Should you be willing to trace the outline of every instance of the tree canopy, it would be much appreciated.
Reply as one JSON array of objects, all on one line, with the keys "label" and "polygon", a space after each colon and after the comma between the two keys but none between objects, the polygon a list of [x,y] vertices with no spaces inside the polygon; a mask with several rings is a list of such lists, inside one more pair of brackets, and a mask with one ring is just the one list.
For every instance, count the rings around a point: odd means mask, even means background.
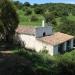
[{"label": "tree canopy", "polygon": [[75,21],[72,21],[66,18],[67,17],[62,17],[61,20],[61,24],[57,26],[58,31],[60,31],[68,34],[73,35],[75,36]]},{"label": "tree canopy", "polygon": [[[1,3],[1,15],[0,15],[0,20],[1,20],[0,25],[2,26],[2,28],[0,28],[0,31],[3,31],[3,33],[2,34],[4,35],[4,40],[6,43],[11,43],[13,39],[13,37],[15,33],[15,30],[17,27],[18,26],[19,20],[18,20],[18,15],[17,16],[16,10],[14,6],[10,0],[2,0],[0,2]],[[1,30],[2,29],[2,30]]]}]

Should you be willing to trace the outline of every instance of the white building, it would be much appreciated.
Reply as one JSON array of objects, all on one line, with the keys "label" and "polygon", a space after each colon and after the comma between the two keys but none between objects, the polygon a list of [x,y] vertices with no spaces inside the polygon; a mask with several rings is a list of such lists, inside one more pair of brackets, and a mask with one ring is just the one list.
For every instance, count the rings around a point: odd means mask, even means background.
[{"label": "white building", "polygon": [[50,55],[55,55],[59,53],[61,53],[65,51],[67,51],[73,48],[73,42],[74,36],[73,36],[59,32],[53,33],[52,28],[52,26],[47,26],[49,25],[44,26],[44,21],[41,27],[33,27],[35,28],[31,27],[22,27],[22,26],[17,28],[16,32],[18,35],[21,41],[23,41],[26,48],[29,48],[33,50],[33,49],[37,51],[38,53],[41,49],[41,51],[45,49],[46,51],[47,49]]}]

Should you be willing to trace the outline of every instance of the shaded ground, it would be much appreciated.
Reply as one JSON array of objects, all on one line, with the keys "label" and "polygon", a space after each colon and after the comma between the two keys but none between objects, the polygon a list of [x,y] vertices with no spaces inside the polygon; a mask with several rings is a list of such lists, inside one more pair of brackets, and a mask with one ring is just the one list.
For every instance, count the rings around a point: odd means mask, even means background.
[{"label": "shaded ground", "polygon": [[23,57],[16,55],[16,56],[12,54],[11,55],[9,54],[0,54],[0,75],[29,75],[33,74],[32,67],[31,63],[32,64],[29,60],[28,60]]}]

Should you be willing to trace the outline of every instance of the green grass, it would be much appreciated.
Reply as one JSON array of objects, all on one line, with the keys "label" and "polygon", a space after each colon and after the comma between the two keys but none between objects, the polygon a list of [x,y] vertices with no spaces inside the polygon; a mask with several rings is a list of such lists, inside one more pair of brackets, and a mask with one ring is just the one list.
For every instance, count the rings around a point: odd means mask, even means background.
[{"label": "green grass", "polygon": [[43,16],[34,14],[38,19],[37,21],[30,21],[30,19],[32,15],[28,16],[24,15],[24,11],[20,10],[18,10],[17,13],[18,13],[20,22],[19,25],[30,26],[40,26],[42,21],[44,18]]},{"label": "green grass", "polygon": [[69,15],[68,18],[70,20],[75,21],[75,16],[71,15]]}]

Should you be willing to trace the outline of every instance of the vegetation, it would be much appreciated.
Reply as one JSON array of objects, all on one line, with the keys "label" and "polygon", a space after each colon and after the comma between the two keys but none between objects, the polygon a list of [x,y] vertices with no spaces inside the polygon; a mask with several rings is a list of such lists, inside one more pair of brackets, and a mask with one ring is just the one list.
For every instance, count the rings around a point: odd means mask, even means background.
[{"label": "vegetation", "polygon": [[[11,42],[15,33],[15,29],[17,28],[19,21],[18,19],[17,12],[19,14],[20,24],[26,24],[26,20],[28,25],[30,22],[33,25],[37,25],[37,23],[40,24],[41,20],[44,19],[47,21],[45,22],[51,22],[54,28],[54,30],[59,31],[70,34],[75,35],[75,28],[74,23],[75,25],[74,18],[75,18],[74,15],[75,15],[74,12],[75,5],[67,4],[68,5],[64,4],[43,4],[39,5],[37,4],[33,5],[29,5],[31,4],[27,2],[23,4],[17,1],[13,3],[16,5],[16,9],[18,9],[16,14],[16,11],[14,7],[10,1],[8,0],[3,0],[0,7],[0,45],[2,40],[2,43],[5,39],[5,43],[10,43],[11,45]],[[49,55],[47,51],[45,51],[37,53],[34,51],[31,52],[31,50],[23,48],[13,48],[18,51],[14,52],[12,53],[14,54],[5,54],[0,53],[0,74],[3,75],[74,75],[75,73],[75,50],[73,50],[62,55],[52,56]],[[32,13],[29,13],[31,11],[29,10],[24,10],[24,7],[29,9],[31,8]],[[40,10],[35,12],[34,9],[37,9],[37,8]],[[25,15],[26,12],[28,13],[30,14]],[[39,15],[40,17],[40,18],[38,17]],[[12,51],[14,50],[12,49],[11,49]],[[44,10],[45,9],[47,10]]]},{"label": "vegetation", "polygon": [[[75,22],[75,14],[74,16],[75,10],[75,5],[74,4],[70,4],[58,3],[53,3],[41,4],[37,4],[31,5],[31,4],[27,2],[23,4],[22,4],[22,8],[21,5],[19,5],[20,7],[16,9],[19,10],[17,12],[19,16],[20,24],[20,25],[29,26],[27,25],[31,26],[29,25],[34,26],[40,26],[42,21],[43,20],[44,20],[48,23],[52,24],[54,31],[58,31],[73,35],[75,35],[75,30],[74,32],[75,28],[75,25],[74,27],[75,23],[74,20]],[[28,4],[28,6],[26,5],[24,4]],[[22,3],[19,3],[20,4]],[[28,15],[25,15],[26,14]]]},{"label": "vegetation", "polygon": [[33,15],[31,17],[31,21],[33,21],[33,22],[38,20],[37,16]]},{"label": "vegetation", "polygon": [[25,2],[23,5],[28,7],[32,5],[28,2]]},{"label": "vegetation", "polygon": [[50,75],[48,74],[53,75],[74,75],[75,73],[75,50],[74,50],[70,52],[68,52],[62,55],[55,56],[51,56],[47,53],[43,52],[37,53],[33,51],[34,52],[32,52],[28,50],[22,49],[24,48],[19,48],[17,53],[15,53],[11,55],[4,55],[4,57],[1,53],[1,56],[3,60],[0,61],[0,74],[4,75],[8,74],[9,75],[11,74],[12,75],[12,74],[17,75],[15,74],[20,75],[26,75],[24,74],[28,75],[32,75],[30,74],[37,75]]},{"label": "vegetation", "polygon": [[44,14],[44,9],[41,7],[36,7],[34,10],[35,13],[38,14]]},{"label": "vegetation", "polygon": [[[54,23],[55,23],[55,25],[53,26],[55,26],[59,23],[58,22],[59,22],[61,21],[56,19],[59,18],[61,18],[65,16],[68,18],[68,17],[72,17],[69,19],[75,21],[73,18],[75,18],[75,14],[74,16],[75,10],[75,5],[74,4],[70,4],[58,3],[53,3],[41,4],[37,4],[31,5],[31,4],[27,2],[26,2],[23,4],[19,2],[16,4],[16,2],[14,2],[17,8],[19,16],[21,16],[20,19],[20,24],[22,25],[26,25],[24,26],[29,25],[37,26],[35,25],[41,25],[41,22],[44,18],[45,20],[45,13],[47,16],[47,14],[51,16],[52,15],[54,19],[53,22]],[[26,9],[28,9],[33,12],[30,14],[30,16],[35,15],[38,17],[38,20],[34,22],[31,22],[29,19],[31,18],[29,17],[25,15],[24,15],[26,11]],[[24,4],[28,3],[26,4],[28,4],[28,6]],[[55,22],[56,22],[57,22],[56,24]],[[17,7],[18,6],[20,7]],[[25,20],[26,19],[28,20]]]},{"label": "vegetation", "polygon": [[26,11],[25,14],[26,16],[27,14],[27,16],[32,14],[32,10],[28,9],[24,10]]},{"label": "vegetation", "polygon": [[61,21],[60,25],[57,26],[57,30],[62,32],[65,33],[70,34],[75,36],[75,21],[70,20],[65,17],[62,17],[60,21]]},{"label": "vegetation", "polygon": [[[17,28],[19,22],[17,14],[15,9],[13,5],[10,1],[6,0],[2,0],[4,1],[0,1],[1,5],[1,13],[0,17],[1,21],[0,24],[1,22],[1,33],[3,34],[0,34],[4,36],[1,38],[2,42],[4,41],[4,44],[9,45],[11,45],[13,40],[13,37],[15,33],[15,29]],[[2,40],[2,38],[3,38],[3,39]]]}]

